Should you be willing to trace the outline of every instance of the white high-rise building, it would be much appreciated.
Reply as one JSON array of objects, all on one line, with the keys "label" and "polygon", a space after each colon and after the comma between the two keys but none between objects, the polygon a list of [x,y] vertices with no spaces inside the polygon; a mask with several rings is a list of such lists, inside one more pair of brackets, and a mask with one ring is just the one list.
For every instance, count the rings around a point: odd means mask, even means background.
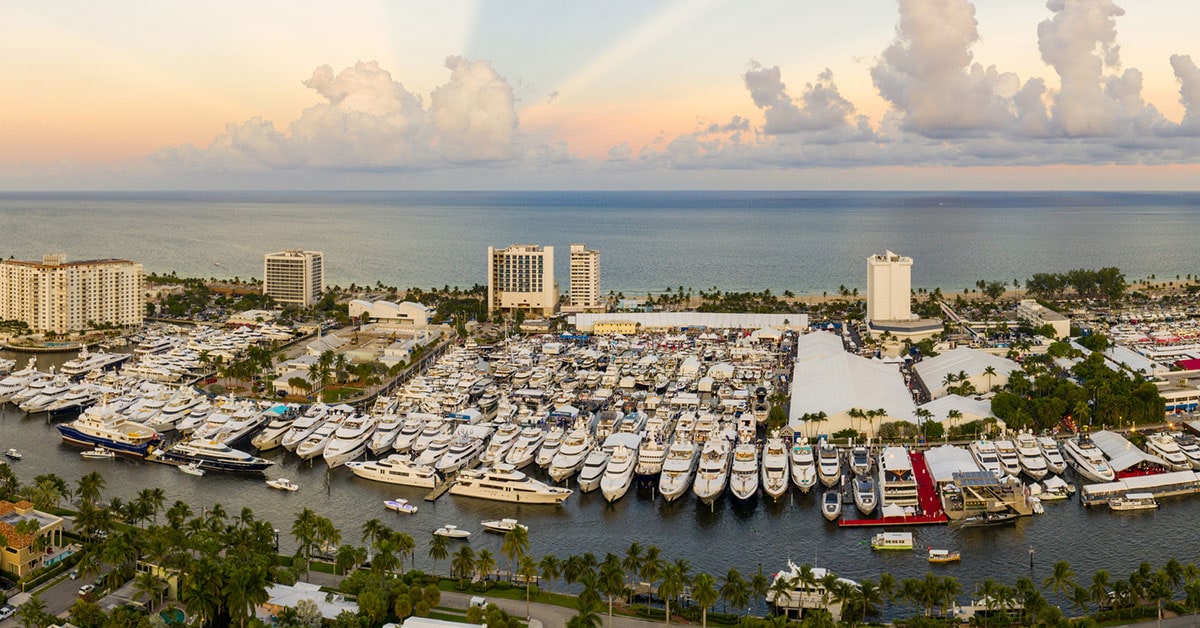
[{"label": "white high-rise building", "polygon": [[898,255],[889,251],[882,255],[872,255],[867,258],[868,271],[867,276],[867,319],[872,322],[881,321],[907,321],[911,320],[911,270],[913,262],[911,258]]},{"label": "white high-rise building", "polygon": [[504,249],[488,248],[488,299],[489,315],[498,311],[508,315],[520,309],[536,316],[552,316],[557,308],[558,292],[554,279],[554,250],[552,246],[514,245]]},{"label": "white high-rise building", "polygon": [[143,265],[127,260],[111,259],[68,262],[65,254],[45,255],[41,262],[10,260],[0,261],[0,320],[19,320],[25,322],[33,331],[63,333],[85,330],[94,324],[110,324],[120,326],[141,326],[145,314]]},{"label": "white high-rise building", "polygon": [[263,293],[282,303],[299,305],[303,307],[311,306],[320,299],[325,287],[322,253],[317,251],[287,250],[282,252],[266,254],[264,260],[264,270]]},{"label": "white high-rise building", "polygon": [[570,293],[569,306],[572,311],[583,312],[603,310],[600,297],[600,252],[596,250],[589,250],[582,244],[571,244],[570,249]]}]

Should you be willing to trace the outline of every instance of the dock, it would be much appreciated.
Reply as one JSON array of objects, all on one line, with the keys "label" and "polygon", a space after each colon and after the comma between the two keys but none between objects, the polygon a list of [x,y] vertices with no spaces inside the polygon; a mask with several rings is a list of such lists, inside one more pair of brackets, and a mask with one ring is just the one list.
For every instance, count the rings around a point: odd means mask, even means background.
[{"label": "dock", "polygon": [[942,505],[934,482],[922,453],[912,451],[909,455],[912,466],[913,477],[916,480],[920,514],[892,516],[887,516],[871,519],[842,519],[838,521],[838,527],[910,526],[929,525],[939,525],[948,523],[949,519],[943,511]]},{"label": "dock", "polygon": [[424,501],[430,502],[434,502],[446,493],[456,482],[454,477],[450,477],[436,487],[424,497]]}]

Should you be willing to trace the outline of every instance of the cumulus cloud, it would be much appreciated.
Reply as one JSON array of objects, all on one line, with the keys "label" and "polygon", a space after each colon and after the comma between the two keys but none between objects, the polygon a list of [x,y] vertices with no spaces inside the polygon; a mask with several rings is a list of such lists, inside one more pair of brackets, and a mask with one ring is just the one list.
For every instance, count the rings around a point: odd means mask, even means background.
[{"label": "cumulus cloud", "polygon": [[185,146],[162,149],[153,158],[168,166],[210,169],[292,169],[296,168],[363,169],[419,168],[456,163],[501,162],[514,158],[515,135],[518,124],[512,87],[488,63],[452,56],[444,63],[450,74],[449,81],[431,92],[429,107],[376,62],[361,62],[335,73],[329,65],[318,67],[304,83],[324,100],[308,108],[282,132],[271,122],[256,117],[241,123],[232,123],[206,147]]}]

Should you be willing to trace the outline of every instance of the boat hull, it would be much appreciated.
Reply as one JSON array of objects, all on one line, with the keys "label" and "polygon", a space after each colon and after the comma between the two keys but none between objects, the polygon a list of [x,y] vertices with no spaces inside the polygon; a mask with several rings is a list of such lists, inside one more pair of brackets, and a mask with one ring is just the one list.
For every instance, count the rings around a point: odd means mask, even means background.
[{"label": "boat hull", "polygon": [[82,432],[68,424],[56,426],[64,440],[74,443],[91,447],[101,446],[114,452],[142,457],[146,456],[148,452],[159,440],[155,439],[137,444],[119,441],[114,439],[89,434]]}]

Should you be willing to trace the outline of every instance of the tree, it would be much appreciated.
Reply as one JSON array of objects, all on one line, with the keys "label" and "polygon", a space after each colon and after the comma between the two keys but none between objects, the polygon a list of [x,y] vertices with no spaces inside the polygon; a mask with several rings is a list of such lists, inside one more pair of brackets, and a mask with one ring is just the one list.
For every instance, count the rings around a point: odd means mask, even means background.
[{"label": "tree", "polygon": [[1100,568],[1093,576],[1089,592],[1092,601],[1096,604],[1098,608],[1103,608],[1109,604],[1109,592],[1110,574],[1105,570]]},{"label": "tree", "polygon": [[692,588],[692,597],[702,609],[702,626],[706,628],[707,610],[718,600],[719,594],[715,586],[715,581],[712,576],[706,573],[700,573],[695,577]]},{"label": "tree", "polygon": [[448,546],[448,542],[445,537],[434,534],[430,542],[430,546],[428,554],[433,561],[434,573],[436,576],[436,569],[437,561],[449,558]]},{"label": "tree", "polygon": [[45,626],[52,622],[54,617],[46,611],[46,606],[39,596],[35,594],[27,602],[19,607],[16,614],[22,624],[26,628],[31,628]]},{"label": "tree", "polygon": [[562,562],[552,554],[548,554],[543,556],[539,564],[540,573],[543,579],[551,582],[557,579],[561,576],[563,567]]},{"label": "tree", "polygon": [[672,563],[666,565],[663,572],[662,580],[658,588],[659,596],[664,600],[666,625],[669,626],[671,614],[670,612],[671,604],[671,599],[682,592],[685,585],[684,579],[685,575],[680,569],[678,564]]},{"label": "tree", "polygon": [[76,493],[82,503],[93,505],[100,500],[101,492],[107,486],[103,475],[98,472],[94,471],[79,478],[77,482],[77,489]]},{"label": "tree", "polygon": [[757,611],[760,600],[764,599],[769,589],[771,583],[763,572],[761,563],[759,563],[757,573],[750,578],[748,585],[749,592],[754,598],[754,603],[755,611]]},{"label": "tree", "polygon": [[451,566],[452,576],[462,579],[466,579],[470,578],[474,571],[475,565],[475,556],[473,551],[469,546],[463,545],[454,555]]},{"label": "tree", "polygon": [[[642,555],[642,545],[634,540],[626,551],[626,555],[622,561],[622,566],[626,574],[635,580],[639,572],[642,562],[644,558]],[[630,604],[632,604],[633,588],[631,585],[630,590]]]},{"label": "tree", "polygon": [[[474,570],[482,580],[488,580],[493,572],[496,570],[496,562],[491,551],[486,549],[480,551],[475,561]],[[510,572],[509,578],[511,582],[512,576]]]},{"label": "tree", "polygon": [[316,544],[318,532],[317,525],[318,515],[307,507],[302,510],[293,523],[291,530],[291,534],[298,544],[297,555],[304,557],[304,573],[308,572],[313,548]]},{"label": "tree", "polygon": [[164,584],[161,578],[149,571],[145,571],[137,574],[134,579],[134,584],[136,591],[134,600],[143,595],[158,602],[163,590]]},{"label": "tree", "polygon": [[529,548],[529,541],[528,530],[525,526],[517,525],[506,533],[501,547],[501,552],[509,561],[509,572],[508,576],[510,581],[512,580],[513,567],[516,560],[525,556]]},{"label": "tree", "polygon": [[530,600],[531,592],[538,574],[538,567],[531,556],[522,556],[518,570],[518,574],[525,583],[526,603],[526,617],[530,616]]},{"label": "tree", "polygon": [[990,391],[992,388],[992,378],[997,374],[994,366],[989,365],[983,370],[983,374],[988,377],[988,390]]},{"label": "tree", "polygon": [[1042,586],[1062,595],[1066,595],[1076,587],[1074,580],[1075,575],[1066,561],[1059,561],[1053,564],[1053,573],[1043,580]]},{"label": "tree", "polygon": [[620,560],[615,554],[609,553],[601,566],[598,581],[599,590],[608,597],[609,615],[609,625],[612,625],[614,597],[621,594],[624,590],[625,584],[625,574]]},{"label": "tree", "polygon": [[719,591],[720,599],[724,601],[727,605],[731,605],[736,609],[743,608],[748,605],[749,597],[745,580],[736,568],[730,568],[722,579]]}]

